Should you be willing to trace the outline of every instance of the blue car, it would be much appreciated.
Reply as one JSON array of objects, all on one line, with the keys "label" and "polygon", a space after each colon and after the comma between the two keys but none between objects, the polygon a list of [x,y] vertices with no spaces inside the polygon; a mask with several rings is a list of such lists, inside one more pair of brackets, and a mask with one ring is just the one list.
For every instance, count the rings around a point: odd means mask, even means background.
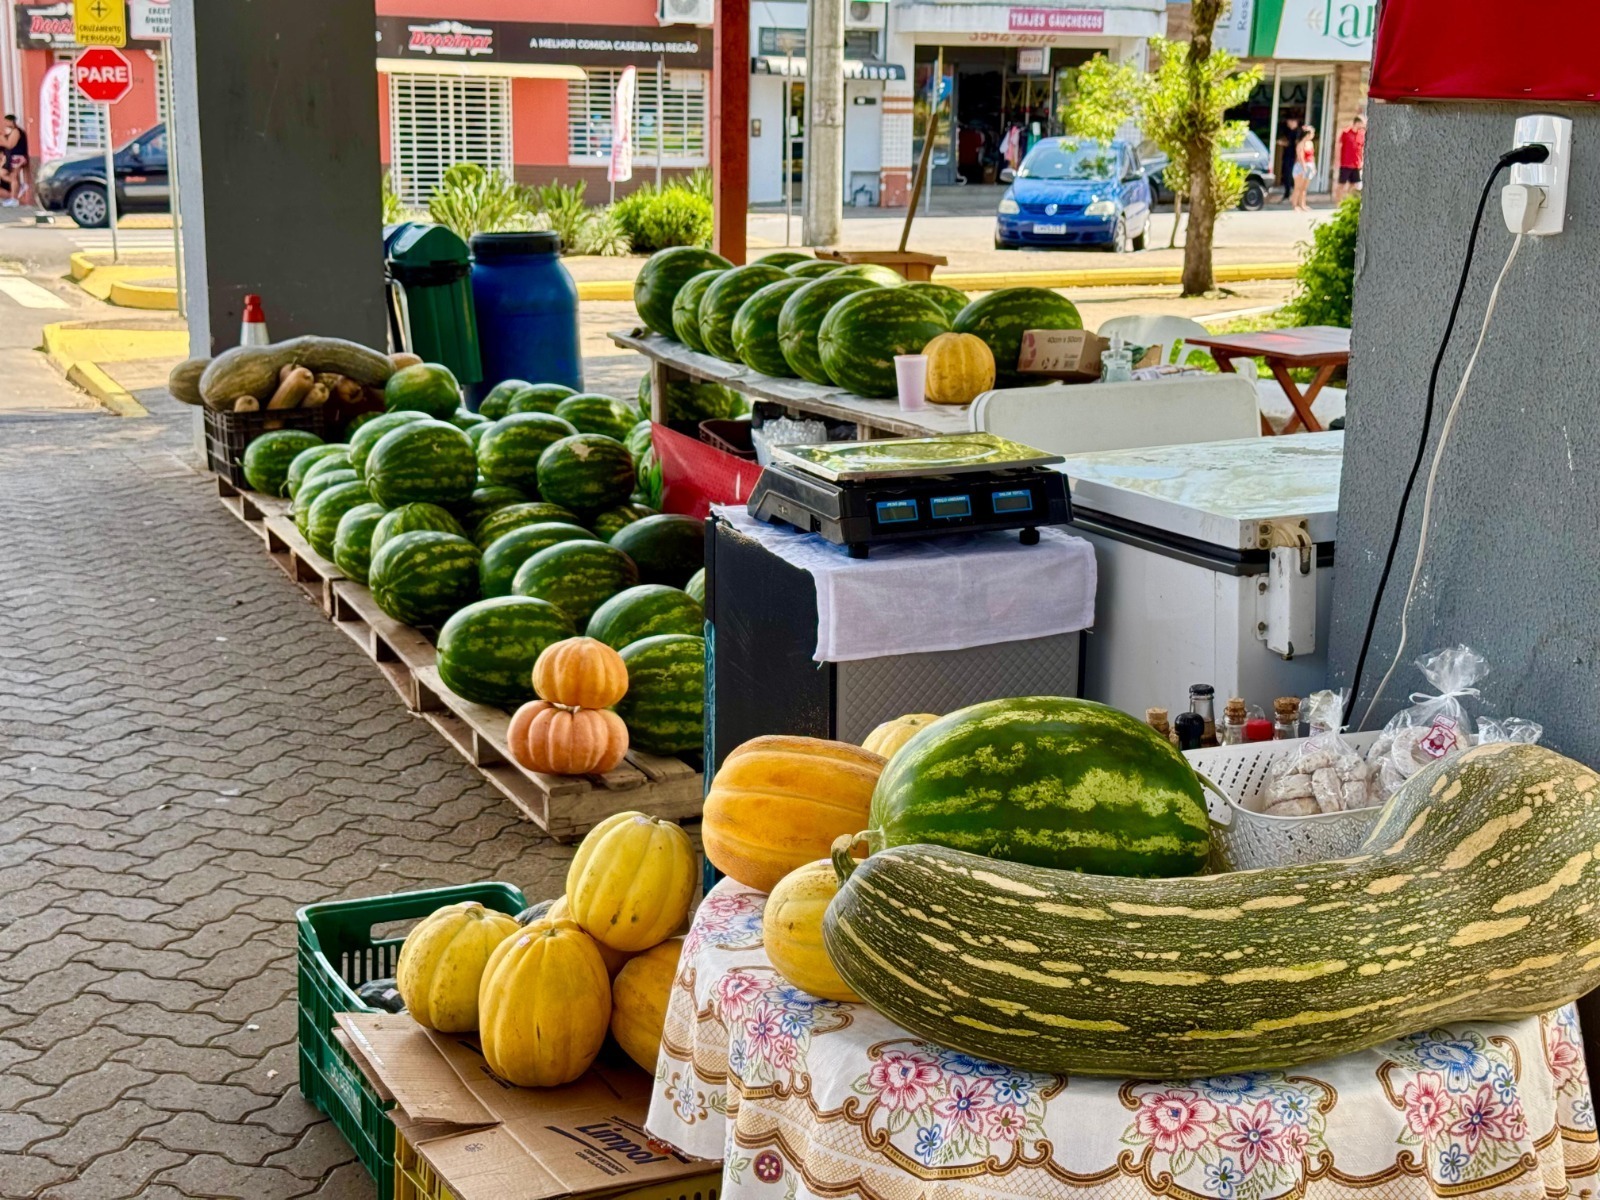
[{"label": "blue car", "polygon": [[1151,186],[1135,150],[1122,140],[1105,144],[1083,139],[1042,138],[1027,154],[998,206],[994,240],[997,250],[1021,247],[1100,246],[1117,253],[1144,249],[1152,203]]}]

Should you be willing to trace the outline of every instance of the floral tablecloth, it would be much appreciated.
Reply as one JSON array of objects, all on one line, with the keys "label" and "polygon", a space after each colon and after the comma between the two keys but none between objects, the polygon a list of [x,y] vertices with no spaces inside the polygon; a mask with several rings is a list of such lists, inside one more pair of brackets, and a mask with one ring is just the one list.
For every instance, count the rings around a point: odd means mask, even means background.
[{"label": "floral tablecloth", "polygon": [[820,1000],[789,985],[772,968],[762,948],[763,895],[724,879],[704,900],[688,936],[669,1010],[648,1123],[649,1133],[694,1156],[725,1159],[725,1200],[786,1200],[857,1195],[873,1200],[949,1200],[1096,1195],[1096,1200],[1136,1200],[1156,1196],[1222,1200],[1491,1196],[1499,1200],[1592,1200],[1600,1179],[1595,1123],[1575,1009],[1514,1022],[1463,1024],[1419,1032],[1367,1051],[1294,1069],[1171,1082],[1056,1077],[1007,1068],[916,1039],[866,1006]]}]

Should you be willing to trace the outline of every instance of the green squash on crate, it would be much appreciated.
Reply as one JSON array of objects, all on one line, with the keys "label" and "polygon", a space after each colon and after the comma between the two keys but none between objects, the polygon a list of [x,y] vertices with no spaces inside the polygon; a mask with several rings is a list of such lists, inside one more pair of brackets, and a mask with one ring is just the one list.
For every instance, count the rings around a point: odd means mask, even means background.
[{"label": "green squash on crate", "polygon": [[363,585],[367,584],[371,558],[373,531],[387,511],[372,501],[350,509],[341,516],[336,530],[332,557],[335,564],[345,577]]},{"label": "green squash on crate", "polygon": [[581,632],[593,613],[606,599],[639,582],[637,567],[624,552],[597,540],[567,540],[539,551],[524,561],[515,574],[512,586],[514,594],[547,600],[561,608]]},{"label": "green squash on crate", "polygon": [[478,597],[479,550],[469,540],[454,534],[435,531],[406,532],[388,540],[373,554],[369,571],[369,586],[379,607],[392,618],[413,625],[435,625]]},{"label": "green squash on crate", "polygon": [[538,501],[529,501],[501,507],[482,519],[472,530],[472,539],[482,549],[486,549],[502,536],[515,529],[536,524],[554,522],[577,525],[579,519],[572,511],[555,504]]},{"label": "green squash on crate", "polygon": [[372,449],[385,434],[401,425],[429,419],[425,413],[413,410],[395,411],[377,415],[360,427],[351,438],[349,445],[349,465],[359,472],[364,472],[367,458]]},{"label": "green squash on crate", "polygon": [[424,502],[403,505],[388,511],[376,524],[372,532],[369,553],[375,555],[387,541],[404,533],[426,531],[443,532],[465,537],[465,532],[456,517],[442,506]]},{"label": "green squash on crate", "polygon": [[504,595],[471,603],[451,616],[439,632],[437,665],[441,679],[456,694],[473,702],[511,710],[536,697],[531,683],[534,663],[546,647],[576,635],[572,620],[557,606],[541,599]]},{"label": "green squash on crate", "polygon": [[705,292],[713,282],[729,268],[703,270],[693,276],[681,286],[673,302],[671,314],[674,334],[678,341],[698,352],[706,352],[706,346],[700,334],[699,319],[699,304]]},{"label": "green squash on crate", "polygon": [[593,532],[573,524],[551,521],[519,526],[498,536],[484,548],[480,566],[480,590],[484,597],[491,598],[511,595],[513,582],[521,565],[535,554],[559,542],[581,540],[599,540]]},{"label": "green squash on crate", "polygon": [[844,298],[831,308],[818,331],[817,346],[824,370],[836,384],[862,397],[893,398],[898,390],[895,360],[898,355],[919,354],[929,341],[950,329],[950,322],[943,309],[930,298],[903,288],[881,288]]},{"label": "green squash on crate", "polygon": [[545,500],[576,511],[597,511],[626,502],[634,488],[635,476],[633,459],[624,445],[616,439],[600,434],[579,434],[558,440],[543,451],[538,464],[538,486],[540,494]]},{"label": "green squash on crate", "polygon": [[293,498],[306,474],[319,462],[331,457],[341,458],[341,465],[349,466],[349,446],[341,443],[326,443],[308,447],[295,456],[287,468],[282,494]]},{"label": "green squash on crate", "polygon": [[704,734],[704,637],[691,635],[663,634],[633,642],[620,652],[628,671],[629,685],[627,694],[614,708],[629,729],[631,746],[663,756],[701,750]]},{"label": "green squash on crate", "polygon": [[577,393],[574,388],[554,383],[538,383],[527,385],[511,395],[507,404],[506,415],[537,412],[553,414],[560,401]]},{"label": "green squash on crate", "polygon": [[644,638],[665,634],[704,635],[704,615],[701,603],[685,591],[659,584],[642,584],[617,593],[603,603],[589,619],[585,633],[619,651]]},{"label": "green squash on crate", "polygon": [[352,481],[322,490],[308,509],[305,533],[306,540],[319,555],[331,560],[334,554],[336,534],[341,520],[349,510],[373,502],[364,482]]},{"label": "green squash on crate", "polygon": [[674,338],[673,305],[683,286],[696,275],[711,270],[724,270],[732,266],[729,260],[708,250],[689,246],[674,246],[659,251],[652,255],[641,268],[635,280],[633,294],[634,304],[641,318],[653,331]]},{"label": "green squash on crate", "polygon": [[385,386],[385,406],[388,411],[418,411],[439,420],[446,420],[461,406],[462,398],[460,385],[449,367],[435,363],[423,363],[402,368],[391,375]]},{"label": "green squash on crate", "polygon": [[532,385],[529,381],[518,379],[509,379],[497,383],[483,398],[478,407],[478,414],[490,421],[495,421],[507,415],[510,398],[517,392]]},{"label": "green squash on crate", "polygon": [[443,504],[467,500],[477,485],[477,464],[471,441],[463,431],[439,420],[408,423],[385,433],[368,452],[363,475],[374,500],[391,508],[416,501]]},{"label": "green squash on crate", "polygon": [[241,461],[246,482],[252,489],[270,496],[283,495],[290,465],[305,450],[326,444],[318,435],[307,430],[276,430],[258,436],[247,446]]},{"label": "green squash on crate", "polygon": [[540,455],[552,444],[579,431],[571,422],[558,415],[536,412],[522,412],[509,415],[494,423],[481,437],[476,450],[479,475],[489,484],[515,487],[532,497],[537,495],[537,468]]},{"label": "green squash on crate", "polygon": [[681,588],[704,563],[705,526],[703,521],[677,514],[658,513],[627,524],[609,539],[610,544],[627,554],[637,564],[641,581]]}]

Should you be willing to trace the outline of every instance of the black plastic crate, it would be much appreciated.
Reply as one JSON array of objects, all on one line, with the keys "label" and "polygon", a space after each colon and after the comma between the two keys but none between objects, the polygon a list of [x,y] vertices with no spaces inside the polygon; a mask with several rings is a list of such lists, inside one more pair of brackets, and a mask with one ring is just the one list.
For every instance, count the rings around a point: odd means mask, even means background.
[{"label": "black plastic crate", "polygon": [[204,408],[204,419],[208,465],[213,472],[227,479],[236,487],[247,487],[242,465],[243,455],[250,442],[267,432],[284,429],[305,430],[325,440],[330,424],[329,409],[325,406],[311,409],[285,409],[241,413]]}]

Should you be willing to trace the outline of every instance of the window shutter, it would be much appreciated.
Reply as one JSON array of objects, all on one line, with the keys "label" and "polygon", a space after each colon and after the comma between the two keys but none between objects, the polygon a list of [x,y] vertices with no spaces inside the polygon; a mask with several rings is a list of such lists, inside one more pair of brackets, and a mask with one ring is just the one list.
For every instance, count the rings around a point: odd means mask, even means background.
[{"label": "window shutter", "polygon": [[[708,165],[708,120],[709,80],[707,72],[668,68],[658,85],[658,72],[654,68],[638,70],[634,133],[636,170],[653,166],[659,149],[664,167],[698,167]],[[568,81],[569,161],[570,165],[605,165],[610,157],[612,98],[623,68],[587,68],[585,81]]]},{"label": "window shutter", "polygon": [[389,76],[391,174],[395,190],[405,205],[421,207],[438,187],[445,170],[456,163],[473,163],[511,178],[513,174],[510,80],[502,77],[458,76],[398,73]]}]

